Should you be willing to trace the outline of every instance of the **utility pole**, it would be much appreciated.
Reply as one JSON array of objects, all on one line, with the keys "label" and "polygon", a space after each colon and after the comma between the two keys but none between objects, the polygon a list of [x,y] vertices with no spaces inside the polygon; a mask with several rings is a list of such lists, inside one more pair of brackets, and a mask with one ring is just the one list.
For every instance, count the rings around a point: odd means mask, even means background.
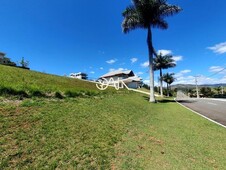
[{"label": "utility pole", "polygon": [[197,79],[198,76],[195,76],[196,88],[196,90],[197,98],[201,97],[199,95],[199,91],[197,83],[198,82]]}]

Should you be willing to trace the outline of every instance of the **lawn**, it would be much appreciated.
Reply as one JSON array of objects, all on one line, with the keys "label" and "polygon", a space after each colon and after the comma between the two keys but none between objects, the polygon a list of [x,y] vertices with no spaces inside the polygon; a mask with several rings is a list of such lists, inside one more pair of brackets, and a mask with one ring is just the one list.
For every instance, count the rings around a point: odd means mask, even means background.
[{"label": "lawn", "polygon": [[[52,75],[34,71],[18,68],[8,66],[0,65],[0,95],[2,94],[9,93],[14,95],[16,94],[17,96],[25,93],[27,95],[22,95],[25,96],[34,96],[34,94],[43,94],[42,96],[47,95],[45,96],[50,96],[57,92],[62,93],[62,95],[70,91],[70,92],[77,93],[98,93],[100,92],[96,87],[95,83],[91,83],[86,81],[82,81],[77,79],[69,78],[68,77]],[[112,91],[110,87],[107,92]]]},{"label": "lawn", "polygon": [[225,129],[214,124],[186,110],[182,107],[170,100],[163,100],[156,104],[150,104],[145,96],[131,92],[129,93],[123,92],[119,94],[98,96],[95,97],[57,100],[41,99],[28,99],[21,101],[6,101],[2,99],[0,107],[0,132],[1,136],[0,145],[0,158],[1,162],[0,169],[71,169],[75,168],[80,169],[224,169],[226,166],[226,142],[225,144],[226,134]]},{"label": "lawn", "polygon": [[[226,138],[226,133],[225,129],[202,118],[179,105],[170,99],[158,100],[158,103],[149,103],[146,95],[137,93],[125,91],[114,91],[111,89],[102,93],[97,90],[94,84],[69,78],[51,75],[24,70],[0,66],[0,72],[8,76],[0,75],[0,86],[17,90],[15,91],[23,90],[29,94],[29,89],[35,88],[39,91],[46,93],[59,91],[64,95],[63,91],[80,92],[95,92],[95,95],[86,95],[65,96],[61,99],[55,96],[48,97],[44,96],[30,96],[22,98],[15,97],[4,95],[0,96],[0,169],[110,169],[114,170],[119,169],[225,169],[226,165],[226,143],[224,142]],[[34,79],[37,79],[36,84],[31,84]],[[28,82],[26,87],[24,82]]]}]

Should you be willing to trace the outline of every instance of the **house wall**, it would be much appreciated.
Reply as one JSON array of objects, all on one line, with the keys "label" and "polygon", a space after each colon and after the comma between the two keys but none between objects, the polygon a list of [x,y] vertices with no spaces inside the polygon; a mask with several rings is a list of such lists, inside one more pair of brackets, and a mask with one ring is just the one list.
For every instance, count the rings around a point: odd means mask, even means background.
[{"label": "house wall", "polygon": [[[118,81],[119,79],[119,81],[121,80],[128,79],[126,78],[131,77],[125,74],[119,74],[121,75],[117,75],[110,77],[105,77],[105,79],[111,84],[109,85],[114,85],[114,82],[113,81]],[[140,82],[135,82],[137,81],[133,82],[126,83],[126,85],[130,88],[136,89],[140,87]],[[113,80],[112,82],[112,78]],[[110,80],[111,79],[111,82]]]},{"label": "house wall", "polygon": [[126,85],[130,88],[137,89],[139,87],[139,83],[137,82],[129,82],[131,83],[126,83]]},{"label": "house wall", "polygon": [[6,54],[0,53],[0,59],[3,59],[5,55]]},{"label": "house wall", "polygon": [[10,60],[7,58],[0,58],[0,64],[10,64]]}]

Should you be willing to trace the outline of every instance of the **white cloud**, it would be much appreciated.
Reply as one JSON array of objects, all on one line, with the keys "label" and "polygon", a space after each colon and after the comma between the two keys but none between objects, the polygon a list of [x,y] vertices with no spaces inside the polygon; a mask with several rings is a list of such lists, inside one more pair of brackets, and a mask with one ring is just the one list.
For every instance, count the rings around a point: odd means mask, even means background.
[{"label": "white cloud", "polygon": [[101,67],[98,69],[102,70],[105,68]]},{"label": "white cloud", "polygon": [[138,61],[138,59],[136,58],[132,58],[130,59],[132,64]]},{"label": "white cloud", "polygon": [[118,59],[112,59],[107,61],[106,62],[106,63],[111,64],[115,63],[117,60]]},{"label": "white cloud", "polygon": [[172,54],[172,51],[171,50],[167,50],[161,49],[163,50],[158,50],[157,53],[160,54],[160,53],[164,56],[165,55]]},{"label": "white cloud", "polygon": [[226,69],[224,67],[218,66],[211,66],[209,69],[210,72],[217,73],[219,72],[219,74],[226,74]]},{"label": "white cloud", "polygon": [[[176,73],[174,77],[176,78],[175,82],[172,84],[191,84],[195,85],[195,77],[188,74],[191,73],[191,70],[183,70],[177,73]],[[207,84],[211,84],[226,83],[226,70],[221,72],[222,73],[221,76],[223,77],[209,77],[202,75],[200,75],[197,77],[198,85]],[[217,72],[218,72],[225,68],[218,66],[213,66],[209,68],[209,71],[214,73]]]},{"label": "white cloud", "polygon": [[[143,82],[145,84],[150,85],[150,81],[147,77],[147,79],[144,79]],[[154,81],[154,86],[158,86],[158,82]]]},{"label": "white cloud", "polygon": [[183,70],[179,72],[183,74],[189,73],[192,71],[190,70]]},{"label": "white cloud", "polygon": [[175,74],[178,75],[183,75],[191,72],[191,70],[187,69],[185,70],[183,70]]},{"label": "white cloud", "polygon": [[89,72],[92,74],[95,74],[95,72],[93,71]]},{"label": "white cloud", "polygon": [[140,65],[145,68],[149,66],[149,61],[147,61],[143,63]]},{"label": "white cloud", "polygon": [[[166,55],[171,55],[174,53],[170,50],[166,50],[162,49],[163,50],[158,50],[157,53],[160,54],[160,52],[163,56]],[[175,64],[178,60],[179,61],[183,60],[183,56],[173,56],[173,59],[175,60]]]},{"label": "white cloud", "polygon": [[202,75],[197,78],[198,84],[198,85],[207,84],[214,84],[225,83],[226,81],[226,76],[219,78],[211,77],[207,77],[203,75]]},{"label": "white cloud", "polygon": [[209,49],[213,51],[214,53],[221,54],[226,53],[226,42],[222,42],[224,43],[215,44],[217,45],[211,47],[207,47],[207,49]]},{"label": "white cloud", "polygon": [[175,62],[183,60],[183,56],[173,56],[173,60],[175,60]]},{"label": "white cloud", "polygon": [[110,67],[109,72],[116,71],[124,71],[129,69],[126,68],[119,68],[117,69],[111,68]]},{"label": "white cloud", "polygon": [[105,51],[101,50],[100,51],[99,49],[98,54],[104,55],[105,53]]},{"label": "white cloud", "polygon": [[141,72],[134,73],[137,75],[141,75],[145,73],[142,72]]},{"label": "white cloud", "polygon": [[172,84],[193,84],[194,82],[194,77],[189,75],[185,75],[191,72],[191,70],[185,69],[187,70],[183,70],[175,74],[174,76],[176,79],[174,83]]}]

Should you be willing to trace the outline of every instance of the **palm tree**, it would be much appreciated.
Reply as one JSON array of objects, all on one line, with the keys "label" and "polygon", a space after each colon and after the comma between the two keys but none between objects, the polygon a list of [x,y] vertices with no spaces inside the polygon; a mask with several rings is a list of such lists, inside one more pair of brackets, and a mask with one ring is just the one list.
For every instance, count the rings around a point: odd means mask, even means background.
[{"label": "palm tree", "polygon": [[162,98],[163,96],[162,83],[163,79],[162,74],[162,69],[167,69],[173,67],[175,67],[176,66],[175,61],[173,58],[173,56],[168,54],[166,55],[162,55],[160,51],[160,55],[159,53],[154,59],[153,63],[154,67],[154,71],[159,70],[160,70],[160,94]]},{"label": "palm tree", "polygon": [[169,88],[170,84],[171,84],[177,79],[173,77],[174,73],[167,73],[162,76],[162,80],[167,83],[167,95],[169,98]]},{"label": "palm tree", "polygon": [[155,102],[154,93],[154,81],[153,62],[153,54],[155,53],[152,42],[152,34],[151,27],[155,27],[163,29],[167,29],[168,28],[168,24],[167,23],[164,19],[165,17],[170,16],[177,13],[181,11],[181,9],[179,6],[171,5],[166,2],[166,0],[132,0],[132,5],[128,6],[122,14],[124,18],[123,22],[122,23],[123,33],[127,33],[138,28],[145,29],[147,29],[147,41],[149,56],[149,61],[150,83],[150,97],[149,101],[151,102]]}]

